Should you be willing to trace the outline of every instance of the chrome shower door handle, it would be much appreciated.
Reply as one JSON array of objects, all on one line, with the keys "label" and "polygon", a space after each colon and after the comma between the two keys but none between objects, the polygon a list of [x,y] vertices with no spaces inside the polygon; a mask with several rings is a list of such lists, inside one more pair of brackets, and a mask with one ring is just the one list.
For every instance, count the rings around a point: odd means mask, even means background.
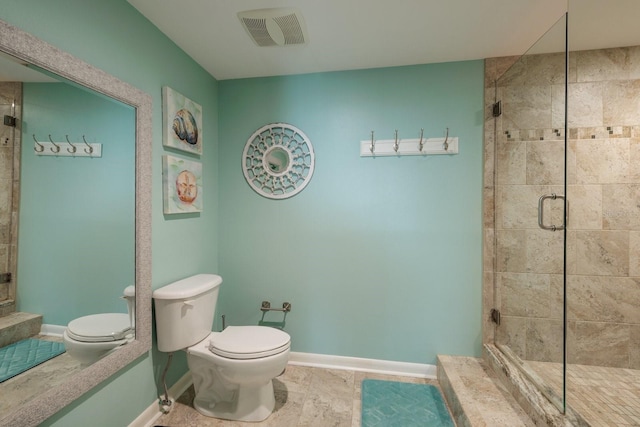
[{"label": "chrome shower door handle", "polygon": [[559,199],[565,200],[565,195],[559,195],[552,193],[553,194],[544,195],[539,198],[538,205],[538,224],[541,229],[553,231],[559,230],[563,230],[565,227],[565,222],[561,225],[558,226],[554,225],[550,225],[548,226],[544,224],[544,202],[546,199],[550,199],[554,200]]}]

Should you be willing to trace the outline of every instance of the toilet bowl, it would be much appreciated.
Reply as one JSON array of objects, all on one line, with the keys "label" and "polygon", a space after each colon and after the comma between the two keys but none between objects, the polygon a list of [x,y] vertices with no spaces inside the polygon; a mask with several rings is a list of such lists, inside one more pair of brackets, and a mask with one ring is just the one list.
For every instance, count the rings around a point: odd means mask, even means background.
[{"label": "toilet bowl", "polygon": [[73,359],[77,360],[83,365],[89,365],[110,353],[114,349],[131,341],[134,337],[134,332],[128,314],[120,313],[103,313],[78,318],[70,322],[63,333],[63,341],[66,351]]},{"label": "toilet bowl", "polygon": [[194,346],[187,348],[187,360],[193,378],[196,395],[193,403],[196,410],[205,415],[217,418],[245,421],[262,421],[271,414],[275,406],[275,402],[272,379],[279,375],[285,370],[290,350],[290,336],[283,331],[269,327],[257,326],[230,326],[222,332],[214,332],[202,341]]},{"label": "toilet bowl", "polygon": [[229,326],[221,332],[211,332],[219,288],[222,281],[219,275],[199,274],[173,283],[155,290],[153,294],[155,309],[158,349],[163,352],[186,351],[188,365],[192,375],[195,391],[194,406],[197,411],[206,416],[237,421],[257,422],[265,420],[273,412],[275,401],[272,380],[286,369],[290,350],[290,336],[282,330],[264,326]]},{"label": "toilet bowl", "polygon": [[134,328],[135,322],[133,317],[134,309],[134,287],[130,286],[125,289],[124,297],[127,301],[129,313],[104,313],[85,316],[71,320],[63,333],[63,342],[66,352],[74,359],[80,362],[82,366],[87,366],[97,361],[119,347],[133,340],[135,336]]}]

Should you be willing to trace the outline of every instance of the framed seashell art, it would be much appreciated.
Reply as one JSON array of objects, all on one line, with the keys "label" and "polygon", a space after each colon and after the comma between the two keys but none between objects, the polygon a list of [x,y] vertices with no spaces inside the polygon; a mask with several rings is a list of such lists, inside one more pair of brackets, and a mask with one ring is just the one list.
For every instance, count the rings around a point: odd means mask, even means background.
[{"label": "framed seashell art", "polygon": [[163,146],[201,155],[202,153],[202,110],[201,106],[188,98],[167,86],[162,87],[163,113]]},{"label": "framed seashell art", "polygon": [[202,163],[167,155],[163,155],[163,210],[164,214],[171,214],[201,212],[203,208],[202,169]]}]

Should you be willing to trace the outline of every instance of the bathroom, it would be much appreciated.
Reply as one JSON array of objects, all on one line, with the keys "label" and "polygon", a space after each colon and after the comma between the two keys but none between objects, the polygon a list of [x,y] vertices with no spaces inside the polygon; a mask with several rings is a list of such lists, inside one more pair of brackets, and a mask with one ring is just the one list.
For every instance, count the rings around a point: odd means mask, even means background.
[{"label": "bathroom", "polygon": [[[435,354],[480,355],[483,341],[480,323],[482,304],[482,218],[483,60],[476,61],[256,79],[215,81],[168,41],[126,2],[110,7],[69,1],[65,13],[47,7],[8,2],[0,17],[131,83],[153,96],[153,179],[152,186],[153,288],[200,271],[219,272],[226,282],[217,313],[226,315],[227,324],[253,324],[261,319],[260,302],[264,299],[294,303],[286,325],[300,352],[435,364]],[[210,136],[201,158],[205,168],[206,205],[202,213],[181,218],[162,215],[160,87],[167,84],[199,101],[206,112],[205,134]],[[239,159],[247,137],[264,123],[285,119],[304,130],[314,142],[318,165],[309,186],[297,196],[284,202],[267,200],[254,194],[242,176]],[[118,415],[126,425],[157,397],[157,372],[165,361],[163,354],[153,353],[61,412],[52,423],[72,425],[92,413],[106,413],[104,402],[117,404],[125,390],[131,399]],[[464,143],[458,155],[415,159],[360,159],[357,146],[373,132],[381,139],[390,139],[397,128],[402,138],[417,138],[422,127],[428,136],[443,137],[447,128]],[[131,53],[124,58],[106,54],[128,44],[133,36],[147,42],[144,62]],[[185,371],[185,359],[178,356],[168,378],[171,384]],[[71,20],[78,29],[71,33],[62,27]],[[407,346],[405,336],[421,337]],[[116,26],[128,29],[121,34],[111,31]],[[75,38],[80,33],[91,45]],[[280,321],[275,315],[264,320]]]}]

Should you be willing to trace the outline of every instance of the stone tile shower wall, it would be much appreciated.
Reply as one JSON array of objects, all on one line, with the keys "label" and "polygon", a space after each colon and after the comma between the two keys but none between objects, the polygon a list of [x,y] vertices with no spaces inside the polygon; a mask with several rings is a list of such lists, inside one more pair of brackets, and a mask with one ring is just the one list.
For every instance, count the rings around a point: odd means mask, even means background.
[{"label": "stone tile shower wall", "polygon": [[0,317],[9,313],[15,311],[16,280],[17,252],[17,227],[19,200],[20,154],[21,137],[20,130],[22,108],[22,83],[0,82],[0,115],[16,116],[18,125],[16,128],[0,124],[0,273],[11,272],[13,279],[10,283],[0,284]]},{"label": "stone tile shower wall", "polygon": [[[568,220],[567,246],[568,362],[573,363],[640,369],[640,47],[572,52],[569,57],[567,177]],[[502,324],[496,330],[495,342],[506,344],[523,359],[560,362],[562,357],[563,233],[540,230],[537,224],[537,202],[542,194],[563,193],[564,147],[564,56],[552,54],[526,57],[518,62],[498,87],[498,98],[503,100],[503,116],[498,120],[495,136],[495,179],[485,174],[485,194],[492,188],[496,202],[493,220],[485,213],[485,240],[495,231],[495,248],[485,243],[485,271],[491,265],[495,272],[494,306],[501,308]],[[554,201],[546,204],[545,223],[562,223],[562,204]],[[487,164],[493,141],[485,140]],[[487,61],[487,66],[496,63],[496,59]],[[485,205],[494,203],[485,196]]]}]

